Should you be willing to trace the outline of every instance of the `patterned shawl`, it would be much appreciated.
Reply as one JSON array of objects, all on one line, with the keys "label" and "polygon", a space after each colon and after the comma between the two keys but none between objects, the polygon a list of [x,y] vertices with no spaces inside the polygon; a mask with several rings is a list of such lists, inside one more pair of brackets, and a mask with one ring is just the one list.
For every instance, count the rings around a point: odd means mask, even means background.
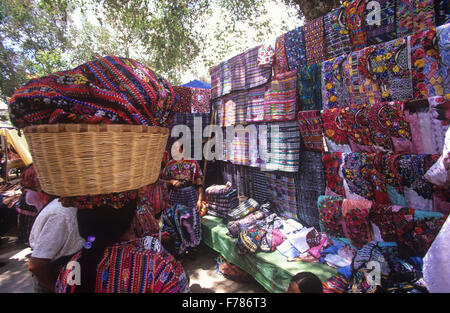
[{"label": "patterned shawl", "polygon": [[135,60],[112,56],[108,56],[82,64],[74,69],[55,73],[44,77],[32,79],[23,86],[18,89],[9,102],[11,120],[14,125],[21,128],[29,125],[63,123],[86,123],[95,124],[102,123],[129,124],[153,126],[167,126],[173,113],[172,109],[176,100],[176,95],[173,88],[169,82]]}]

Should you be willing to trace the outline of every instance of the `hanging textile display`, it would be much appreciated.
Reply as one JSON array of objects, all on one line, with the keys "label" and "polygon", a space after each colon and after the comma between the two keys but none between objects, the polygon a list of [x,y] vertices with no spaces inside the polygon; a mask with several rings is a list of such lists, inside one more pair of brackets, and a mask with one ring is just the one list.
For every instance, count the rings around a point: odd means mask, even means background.
[{"label": "hanging textile display", "polygon": [[243,128],[239,127],[235,129],[235,135],[232,143],[233,147],[233,156],[232,160],[231,160],[233,164],[244,165],[249,165],[249,133]]},{"label": "hanging textile display", "polygon": [[319,63],[327,59],[326,55],[326,51],[324,45],[324,33],[323,16],[316,19],[307,23],[303,26],[305,46],[306,60],[306,65],[310,66],[314,64]]},{"label": "hanging textile display", "polygon": [[219,106],[221,126],[224,127],[235,125],[236,121],[236,104],[231,94],[229,94],[219,99]]},{"label": "hanging textile display", "polygon": [[396,13],[395,9],[396,4],[396,0],[377,0],[376,3],[372,3],[368,2],[365,4],[366,8],[366,14],[365,12],[367,27],[367,37],[368,45],[376,44],[394,39],[396,36]]},{"label": "hanging textile display", "polygon": [[[272,124],[273,125],[268,132],[268,137],[267,144],[269,155],[268,161],[264,166],[266,170],[275,170],[287,172],[298,172],[299,162],[300,140],[300,134],[297,122],[287,122]],[[278,127],[278,131],[274,130]]]},{"label": "hanging textile display", "polygon": [[235,108],[235,119],[234,123],[237,124],[246,124],[247,120],[246,121],[247,115],[247,106],[248,94],[247,90],[243,90],[241,91],[237,91],[232,93],[232,97],[236,107]]},{"label": "hanging textile display", "polygon": [[292,71],[276,75],[271,82],[269,87],[264,96],[264,121],[280,121],[295,120],[297,107],[296,98],[297,71]]},{"label": "hanging textile display", "polygon": [[423,31],[431,28],[435,26],[434,11],[434,7],[433,0],[397,0],[396,14],[397,22],[397,36],[402,36]]},{"label": "hanging textile display", "polygon": [[450,5],[449,0],[436,0],[434,1],[435,13],[435,18],[436,26],[440,26],[446,24],[450,22]]},{"label": "hanging textile display", "polygon": [[263,203],[267,201],[268,200],[270,195],[268,190],[266,173],[257,168],[251,168],[251,177],[253,183],[252,185],[253,189],[252,194],[253,194],[253,198],[259,203]]},{"label": "hanging textile display", "polygon": [[408,122],[407,122],[403,113],[404,103],[401,101],[397,101],[393,102],[380,102],[370,107],[368,114],[370,131],[374,146],[376,150],[384,152],[388,151],[398,153],[410,153],[414,152],[411,130]]},{"label": "hanging textile display", "polygon": [[346,6],[347,25],[350,31],[350,35],[353,51],[357,51],[363,48],[367,45],[367,38],[365,18],[364,12],[365,12],[365,0],[354,0],[350,2],[344,2],[343,6]]},{"label": "hanging textile display", "polygon": [[173,108],[173,111],[180,113],[190,113],[191,111],[191,101],[192,95],[191,91],[189,87],[177,86],[173,86],[174,90],[177,96],[177,99]]},{"label": "hanging textile display", "polygon": [[258,55],[258,66],[263,67],[270,67],[273,65],[274,59],[274,50],[270,44],[263,44],[259,46]]},{"label": "hanging textile display", "polygon": [[271,79],[272,71],[271,67],[258,67],[258,55],[259,45],[253,48],[248,50],[244,53],[245,61],[245,88],[249,89],[260,86],[266,83]]},{"label": "hanging textile display", "polygon": [[338,57],[344,54],[351,52],[351,47],[349,31],[347,26],[346,11],[345,7],[341,6],[333,10],[324,16],[324,22],[326,49],[327,54],[328,58],[333,58]]},{"label": "hanging textile display", "polygon": [[[349,105],[354,105],[354,106],[362,104],[361,97],[361,90],[364,90],[360,86],[359,72],[358,61],[358,51],[355,51],[349,54],[348,54],[342,65],[342,70],[344,78],[345,83],[348,88],[349,94]],[[376,93],[372,93],[373,89],[371,91],[368,86],[366,88],[372,96],[372,99]],[[378,92],[377,87],[376,87],[375,91]]]},{"label": "hanging textile display", "polygon": [[418,33],[410,37],[411,60],[413,89],[414,93],[414,98],[425,98],[435,96],[444,95],[443,84],[443,78],[439,69],[439,52],[435,46],[436,34],[435,28],[433,28],[422,32]]},{"label": "hanging textile display", "polygon": [[443,151],[446,133],[449,128],[450,124],[449,120],[442,120],[440,117],[440,109],[446,102],[449,106],[449,100],[447,100],[442,96],[428,98],[429,106],[429,112],[428,116],[430,120],[431,124],[431,131],[432,135],[429,139],[432,143],[433,147],[435,147],[434,151],[430,152],[433,154],[439,154]]},{"label": "hanging textile display", "polygon": [[299,110],[302,111],[318,110],[322,109],[321,79],[321,74],[322,64],[318,63],[309,66],[298,69],[297,76],[297,90],[299,106]]},{"label": "hanging textile display", "polygon": [[300,153],[300,161],[299,170],[297,176],[296,190],[297,198],[297,219],[298,219],[310,226],[319,229],[319,216],[317,208],[317,200],[319,196],[325,194],[326,182],[324,172],[324,167],[322,163],[322,154],[319,152],[302,150]]},{"label": "hanging textile display", "polygon": [[284,34],[277,37],[275,47],[275,53],[273,70],[275,75],[287,72],[289,71],[288,61],[287,60],[285,46],[285,34]]},{"label": "hanging textile display", "polygon": [[191,88],[191,94],[192,92],[191,101],[191,113],[195,114],[196,113],[210,113],[210,95],[211,93],[209,89],[193,88]]},{"label": "hanging textile display", "polygon": [[349,90],[346,83],[344,81],[344,77],[342,69],[342,65],[346,58],[346,55],[341,55],[341,56],[322,62],[321,75],[321,87],[323,107],[324,110],[330,108],[343,107],[348,106],[350,99]]},{"label": "hanging textile display", "polygon": [[343,177],[341,172],[341,168],[343,161],[343,153],[339,152],[328,153],[327,151],[322,154],[322,161],[324,169],[324,173],[326,182],[326,186],[325,195],[334,196],[345,196],[344,182]]},{"label": "hanging textile display", "polygon": [[246,122],[250,123],[251,122],[260,122],[264,120],[264,96],[269,84],[265,85],[248,90],[247,99],[247,111]]},{"label": "hanging textile display", "polygon": [[323,132],[323,124],[319,109],[314,111],[300,111],[298,114],[298,121],[300,132],[302,139],[304,145],[306,149],[313,151],[324,151]]},{"label": "hanging textile display", "polygon": [[267,187],[269,191],[271,201],[275,206],[280,216],[297,219],[297,215],[296,180],[293,174],[278,173],[270,172],[266,172],[267,180]]},{"label": "hanging textile display", "polygon": [[[352,96],[357,97],[357,103],[355,100],[355,104],[374,104],[380,101],[381,97],[381,92],[379,84],[377,82],[375,77],[369,75],[368,69],[369,70],[372,68],[367,65],[368,54],[372,51],[373,47],[369,47],[358,51],[351,54],[352,58],[352,67],[351,80]],[[356,61],[357,69],[355,69],[353,65]],[[374,69],[379,71],[379,68]]]},{"label": "hanging textile display", "polygon": [[[414,98],[411,83],[411,70],[409,62],[410,50],[407,38],[403,37],[395,40],[366,48],[359,53],[359,69],[361,80],[366,80],[368,84],[376,84],[378,93],[374,95],[370,102],[372,104],[381,101],[406,100]],[[363,86],[360,93],[369,92]],[[362,87],[364,82],[360,81]]]},{"label": "hanging textile display", "polygon": [[369,122],[368,117],[369,105],[359,105],[357,106],[351,106],[341,109],[339,117],[343,127],[346,133],[352,152],[375,152],[372,141],[369,128]]},{"label": "hanging textile display", "polygon": [[246,72],[245,61],[245,55],[242,53],[235,56],[229,60],[230,67],[231,83],[231,90],[233,91],[237,91],[241,90],[246,89],[246,85],[245,87],[246,81],[246,75],[245,70]]},{"label": "hanging textile display", "polygon": [[303,35],[304,31],[302,26],[297,28],[286,33],[284,37],[285,39],[285,50],[288,67],[289,72],[301,68],[307,65],[304,39]]},{"label": "hanging textile display", "polygon": [[349,142],[346,131],[342,122],[341,117],[341,113],[344,108],[331,108],[333,109],[324,110],[321,115],[322,116],[324,136],[329,152],[352,152]]},{"label": "hanging textile display", "polygon": [[[448,24],[444,25],[437,28],[436,31],[437,45],[440,58],[440,63],[439,65],[443,82],[444,94],[447,100],[450,100],[450,20]],[[448,112],[447,117],[450,121],[450,112]],[[446,4],[450,7],[450,3]]]}]

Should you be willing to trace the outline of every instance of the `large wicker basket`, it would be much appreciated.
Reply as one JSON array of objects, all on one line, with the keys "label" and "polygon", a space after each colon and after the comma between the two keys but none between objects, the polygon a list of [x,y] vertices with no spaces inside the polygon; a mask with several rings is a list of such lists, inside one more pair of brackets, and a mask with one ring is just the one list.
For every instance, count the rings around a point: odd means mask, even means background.
[{"label": "large wicker basket", "polygon": [[162,158],[169,134],[169,128],[151,127],[136,125],[113,125],[99,124],[95,125],[81,124],[55,124],[53,125],[45,125],[31,126],[24,128],[24,133],[30,149],[42,189],[48,194],[67,197],[106,194],[131,190],[156,182],[160,173]]}]

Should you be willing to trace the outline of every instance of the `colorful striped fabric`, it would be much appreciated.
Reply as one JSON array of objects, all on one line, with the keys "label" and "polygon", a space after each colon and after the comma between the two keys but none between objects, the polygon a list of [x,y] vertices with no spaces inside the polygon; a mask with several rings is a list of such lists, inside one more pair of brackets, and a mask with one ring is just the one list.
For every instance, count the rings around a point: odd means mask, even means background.
[{"label": "colorful striped fabric", "polygon": [[135,60],[113,56],[106,56],[83,64],[73,69],[59,72],[43,77],[30,80],[24,85],[16,90],[9,102],[9,112],[13,125],[22,128],[29,125],[63,123],[80,123],[97,124],[101,123],[114,124],[130,124],[152,126],[168,126],[171,121],[176,98],[176,94],[169,82]]},{"label": "colorful striped fabric", "polygon": [[435,45],[436,35],[436,28],[432,28],[425,31],[414,34],[410,38],[411,59],[413,91],[415,99],[420,98],[424,98],[444,95],[443,78],[441,74],[439,61],[440,61],[439,51]]},{"label": "colorful striped fabric", "polygon": [[349,31],[347,26],[346,15],[346,8],[342,6],[333,10],[324,16],[324,26],[325,36],[326,50],[328,58],[333,58],[338,57],[344,54],[351,52],[351,45]]},{"label": "colorful striped fabric", "polygon": [[435,13],[433,0],[397,0],[396,14],[397,20],[397,36],[402,36],[410,34],[415,33],[429,29],[435,26],[435,20],[434,15]]},{"label": "colorful striped fabric", "polygon": [[339,107],[344,107],[349,105],[349,90],[344,80],[344,77],[342,69],[343,63],[346,59],[346,54],[338,57],[322,62],[321,75],[321,79],[322,83],[321,87],[323,107],[324,110],[327,109]]},{"label": "colorful striped fabric", "polygon": [[303,31],[302,26],[290,31],[285,34],[285,49],[288,67],[289,71],[292,71],[307,65],[306,59],[305,44],[303,36]]},{"label": "colorful striped fabric", "polygon": [[247,90],[243,90],[241,91],[237,91],[232,93],[232,97],[234,101],[236,106],[235,123],[236,124],[246,124],[247,122],[247,108],[248,94]]},{"label": "colorful striped fabric", "polygon": [[236,121],[236,103],[233,98],[233,95],[229,94],[219,99],[221,100],[220,101],[220,106],[219,104],[220,116],[221,126],[225,127],[235,125]]},{"label": "colorful striped fabric", "polygon": [[322,120],[321,115],[319,110],[312,111],[302,111],[298,113],[298,122],[302,139],[306,149],[313,151],[324,151],[323,132]]},{"label": "colorful striped fabric", "polygon": [[231,92],[232,88],[231,81],[231,70],[229,61],[224,61],[210,69],[211,83],[211,98],[214,99],[225,95]]},{"label": "colorful striped fabric", "polygon": [[324,169],[322,162],[322,153],[320,152],[302,150],[300,153],[300,165],[296,180],[297,208],[297,219],[302,222],[302,224],[319,229],[319,213],[317,209],[317,200],[319,196],[325,194],[326,184]]},{"label": "colorful striped fabric", "polygon": [[305,24],[303,28],[304,33],[305,49],[306,58],[308,66],[321,62],[327,59],[326,54],[326,50],[324,44],[324,33],[323,16]]},{"label": "colorful striped fabric", "polygon": [[350,36],[352,45],[352,50],[355,51],[359,50],[363,48],[367,45],[367,38],[365,18],[365,0],[354,0],[349,3],[344,3],[344,6],[346,6],[347,24],[350,32]]},{"label": "colorful striped fabric", "polygon": [[264,121],[278,121],[295,120],[297,107],[296,103],[297,71],[285,72],[274,77],[264,97]]},{"label": "colorful striped fabric", "polygon": [[287,72],[289,71],[289,68],[286,54],[285,45],[285,34],[282,35],[277,37],[275,47],[274,65],[273,67],[274,73],[275,75]]},{"label": "colorful striped fabric", "polygon": [[262,67],[258,66],[258,55],[259,45],[253,48],[246,51],[244,55],[245,59],[245,88],[249,89],[260,86],[270,81],[272,75],[272,71],[271,67]]},{"label": "colorful striped fabric", "polygon": [[245,55],[242,53],[235,56],[229,60],[231,72],[231,79],[232,91],[236,91],[246,89],[246,85],[245,87],[246,81],[246,74]]},{"label": "colorful striped fabric", "polygon": [[300,135],[298,124],[295,120],[294,122],[287,122],[272,124],[270,130],[268,130],[268,138],[267,143],[269,155],[267,162],[264,166],[265,170],[275,170],[287,172],[297,172],[299,167]]},{"label": "colorful striped fabric", "polygon": [[297,76],[297,89],[299,106],[299,110],[302,111],[318,110],[322,109],[321,78],[321,74],[322,64],[318,63],[302,68],[298,69]]},{"label": "colorful striped fabric", "polygon": [[[143,242],[148,239],[146,237],[136,240],[118,243],[106,248],[103,256],[97,266],[96,279],[96,284],[93,289],[95,293],[172,293],[189,292],[189,284],[181,264],[176,261],[171,255],[165,253],[147,249],[146,245]],[[74,272],[65,269],[60,272],[56,286],[56,293],[71,293],[75,292],[75,284],[69,285],[69,278]],[[70,261],[79,261],[82,252],[80,250]]]},{"label": "colorful striped fabric", "polygon": [[[439,63],[442,79],[443,77],[444,94],[446,99],[450,100],[450,23],[445,25],[438,27],[436,31],[436,36],[438,45],[438,49],[440,57],[440,65]],[[450,3],[448,3],[449,9],[450,11]]]},{"label": "colorful striped fabric", "polygon": [[322,283],[323,289],[323,293],[344,293],[347,289],[349,284],[346,278],[343,274],[339,274],[337,275],[332,277],[323,282]]},{"label": "colorful striped fabric", "polygon": [[269,192],[270,198],[272,202],[275,206],[277,210],[278,215],[283,217],[296,219],[297,217],[296,181],[294,175],[294,174],[267,172],[267,185]]},{"label": "colorful striped fabric", "polygon": [[[391,40],[396,38],[396,0],[377,0],[376,5],[370,6],[369,5],[370,2],[366,4],[366,10],[367,36],[367,40],[369,45],[375,44]],[[377,18],[381,19],[378,21],[374,20]]]},{"label": "colorful striped fabric", "polygon": [[269,84],[268,84],[248,90],[247,103],[247,112],[246,121],[247,123],[254,122],[260,122],[264,120],[264,96]]},{"label": "colorful striped fabric", "polygon": [[267,200],[268,200],[270,195],[268,190],[266,173],[257,168],[251,168],[251,174],[253,185],[253,189],[252,194],[254,199],[259,203],[263,203]]},{"label": "colorful striped fabric", "polygon": [[232,163],[240,165],[250,165],[249,156],[249,133],[242,127],[235,127],[235,136],[232,143],[233,147],[233,154]]}]

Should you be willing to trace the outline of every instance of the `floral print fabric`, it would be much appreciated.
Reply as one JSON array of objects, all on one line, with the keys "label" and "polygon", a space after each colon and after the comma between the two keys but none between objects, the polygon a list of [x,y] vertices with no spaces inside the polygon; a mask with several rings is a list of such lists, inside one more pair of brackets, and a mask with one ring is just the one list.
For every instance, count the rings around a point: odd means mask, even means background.
[{"label": "floral print fabric", "polygon": [[347,56],[344,55],[322,62],[321,77],[322,84],[321,87],[322,93],[323,109],[327,109],[348,106],[349,100],[349,91],[345,82],[342,69],[343,62],[344,62]]}]

